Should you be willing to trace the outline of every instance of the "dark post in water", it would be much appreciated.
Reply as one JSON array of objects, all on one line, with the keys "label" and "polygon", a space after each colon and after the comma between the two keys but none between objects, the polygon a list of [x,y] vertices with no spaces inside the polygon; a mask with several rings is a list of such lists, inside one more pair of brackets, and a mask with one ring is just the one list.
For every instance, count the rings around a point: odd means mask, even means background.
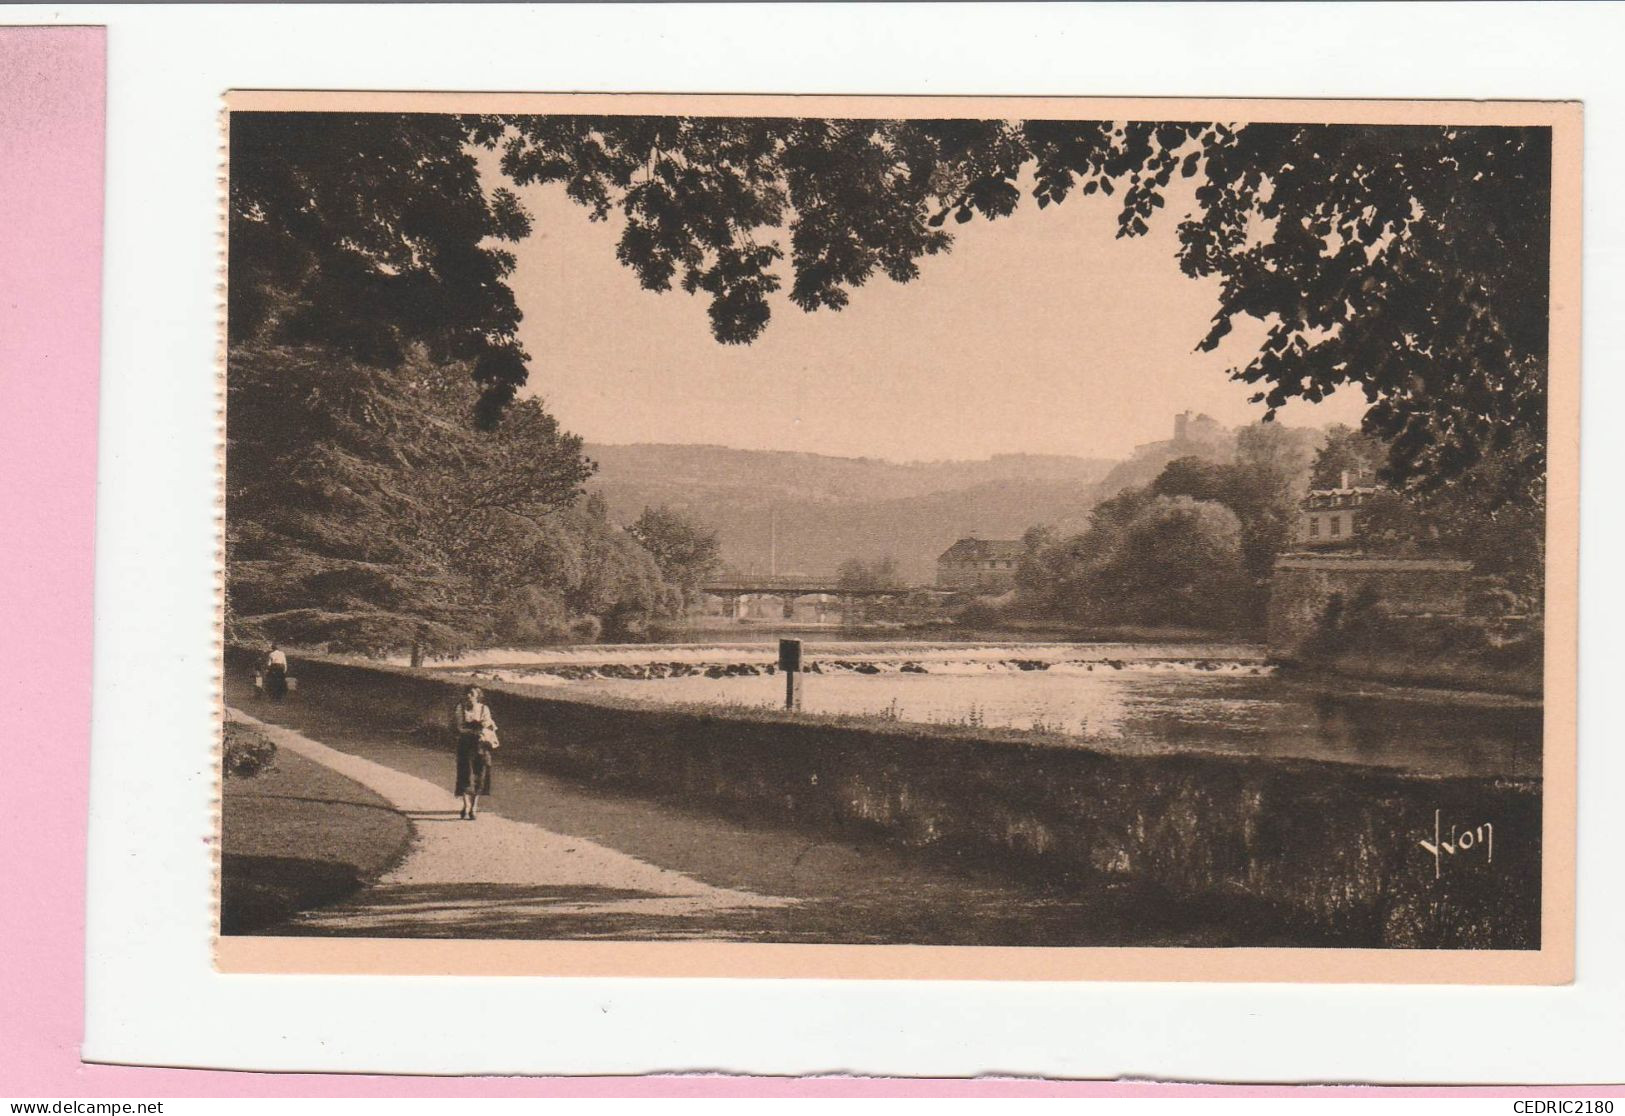
[{"label": "dark post in water", "polygon": [[786,676],[786,710],[799,710],[801,706],[801,689],[802,677],[801,672],[802,642],[798,639],[779,639],[779,668]]}]

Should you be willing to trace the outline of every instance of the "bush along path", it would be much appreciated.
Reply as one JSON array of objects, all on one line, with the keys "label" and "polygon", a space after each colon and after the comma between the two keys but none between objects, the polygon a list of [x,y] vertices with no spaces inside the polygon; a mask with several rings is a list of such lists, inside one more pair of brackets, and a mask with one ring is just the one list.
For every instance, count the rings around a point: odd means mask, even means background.
[{"label": "bush along path", "polygon": [[227,717],[262,734],[287,753],[312,761],[368,789],[410,820],[414,832],[409,849],[397,865],[347,899],[298,914],[262,933],[387,937],[633,937],[650,938],[716,937],[716,923],[732,915],[791,904],[792,900],[713,886],[580,837],[569,836],[486,810],[473,822],[461,820],[448,788],[322,744],[291,729],[263,722],[232,708]]},{"label": "bush along path", "polygon": [[412,832],[409,820],[374,792],[303,756],[279,750],[266,735],[241,722],[227,722],[226,733],[221,876],[221,930],[227,934],[260,933],[301,911],[344,899],[386,871],[406,853]]}]

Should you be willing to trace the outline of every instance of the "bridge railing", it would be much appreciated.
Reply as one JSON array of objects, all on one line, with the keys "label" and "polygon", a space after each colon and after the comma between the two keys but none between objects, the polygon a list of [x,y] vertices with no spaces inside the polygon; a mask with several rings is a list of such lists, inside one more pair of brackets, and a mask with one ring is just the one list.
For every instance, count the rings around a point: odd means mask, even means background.
[{"label": "bridge railing", "polygon": [[753,593],[772,594],[780,592],[791,592],[800,595],[826,595],[830,596],[880,594],[896,594],[901,595],[934,588],[909,586],[855,588],[811,579],[781,578],[717,581],[699,586],[702,592],[736,594]]}]

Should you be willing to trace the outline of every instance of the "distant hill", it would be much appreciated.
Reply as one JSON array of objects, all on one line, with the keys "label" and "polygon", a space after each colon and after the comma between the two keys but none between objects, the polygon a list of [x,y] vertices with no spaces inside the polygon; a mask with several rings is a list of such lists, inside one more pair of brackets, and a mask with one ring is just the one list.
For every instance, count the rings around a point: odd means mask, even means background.
[{"label": "distant hill", "polygon": [[1018,537],[1034,523],[1079,522],[1098,499],[1098,485],[1115,467],[1112,461],[1056,455],[1001,455],[984,460],[900,464],[873,459],[689,445],[589,445],[585,449],[600,467],[588,488],[603,493],[615,521],[629,523],[647,506],[666,504],[686,511],[720,532],[723,560],[744,571],[768,571],[774,519],[778,526],[777,570],[830,575],[844,559],[894,556],[908,580],[924,583],[934,576],[936,555],[971,531],[986,537]]},{"label": "distant hill", "polygon": [[[983,460],[912,463],[700,445],[590,444],[585,449],[600,467],[588,488],[604,494],[614,521],[630,524],[645,507],[664,504],[683,510],[719,531],[723,560],[743,573],[768,572],[773,548],[773,522],[777,521],[777,571],[828,576],[848,557],[869,560],[891,555],[908,581],[922,585],[934,579],[936,557],[956,540],[973,533],[985,538],[1018,538],[1030,527],[1046,523],[1068,533],[1084,530],[1092,507],[1123,490],[1151,483],[1169,462],[1189,455],[1220,463],[1235,460],[1237,433],[1204,415],[1176,414],[1171,438],[1139,445],[1125,461],[1054,455],[1007,454]],[[1306,429],[1297,433],[1307,454],[1320,442],[1323,431]]]},{"label": "distant hill", "polygon": [[1097,500],[1104,500],[1128,488],[1147,485],[1157,478],[1167,464],[1182,457],[1193,456],[1217,463],[1229,462],[1235,459],[1236,439],[1234,431],[1216,424],[1205,416],[1197,416],[1194,421],[1177,423],[1175,438],[1138,445],[1129,458],[1116,464],[1098,483],[1096,493]]}]

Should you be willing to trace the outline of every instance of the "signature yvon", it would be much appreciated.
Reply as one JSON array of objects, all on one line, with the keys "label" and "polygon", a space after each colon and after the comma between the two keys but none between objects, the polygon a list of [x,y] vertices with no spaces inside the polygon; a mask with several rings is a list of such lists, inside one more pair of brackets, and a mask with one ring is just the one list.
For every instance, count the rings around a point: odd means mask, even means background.
[{"label": "signature yvon", "polygon": [[1441,811],[1436,809],[1433,839],[1421,839],[1418,844],[1434,858],[1435,878],[1440,878],[1445,857],[1481,849],[1486,863],[1493,863],[1494,829],[1493,823],[1486,821],[1464,828],[1452,823],[1446,837],[1442,827]]}]

